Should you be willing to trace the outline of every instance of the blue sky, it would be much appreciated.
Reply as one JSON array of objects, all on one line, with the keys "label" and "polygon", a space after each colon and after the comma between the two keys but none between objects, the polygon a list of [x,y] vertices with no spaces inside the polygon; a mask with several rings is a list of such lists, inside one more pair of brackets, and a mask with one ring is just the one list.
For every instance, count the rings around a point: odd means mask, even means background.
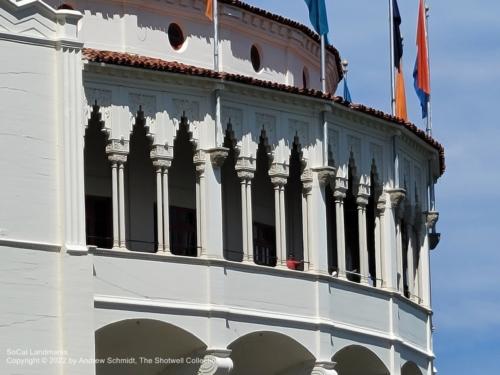
[{"label": "blue sky", "polygon": [[[442,215],[437,227],[442,234],[441,244],[431,255],[435,335],[434,347],[437,358],[436,366],[440,374],[467,375],[473,374],[490,375],[500,374],[500,215],[500,117],[497,112],[500,107],[500,0],[428,0],[431,7],[429,30],[430,35],[434,136],[446,147],[447,171],[436,186],[437,206]],[[387,0],[326,0],[330,25],[329,39],[339,50],[342,57],[349,60],[349,84],[353,101],[366,104],[390,113],[389,48]],[[413,89],[412,70],[416,55],[415,40],[418,0],[398,0],[403,21],[402,30],[405,41],[404,59],[409,112],[411,121],[423,128],[418,101]],[[251,4],[283,15],[309,25],[306,6],[303,0],[246,0]]]}]

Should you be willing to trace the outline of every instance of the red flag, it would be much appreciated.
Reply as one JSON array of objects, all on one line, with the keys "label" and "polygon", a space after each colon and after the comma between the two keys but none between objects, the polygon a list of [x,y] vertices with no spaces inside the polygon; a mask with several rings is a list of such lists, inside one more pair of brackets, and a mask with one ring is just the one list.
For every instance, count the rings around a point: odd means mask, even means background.
[{"label": "red flag", "polygon": [[427,106],[429,101],[431,89],[430,88],[430,76],[429,61],[427,40],[426,19],[426,12],[423,0],[420,0],[418,17],[417,36],[416,41],[418,50],[414,72],[414,85],[422,107],[422,116],[423,118],[427,117]]},{"label": "red flag", "polygon": [[208,19],[213,20],[213,0],[206,0],[206,7],[205,14]]}]

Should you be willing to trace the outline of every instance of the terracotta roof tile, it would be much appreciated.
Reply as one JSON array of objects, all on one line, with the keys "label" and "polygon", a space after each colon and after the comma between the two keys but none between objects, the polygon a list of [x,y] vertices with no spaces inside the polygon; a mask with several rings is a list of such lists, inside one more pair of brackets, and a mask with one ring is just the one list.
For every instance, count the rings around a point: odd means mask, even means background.
[{"label": "terracotta roof tile", "polygon": [[382,119],[398,125],[410,131],[437,150],[440,156],[440,161],[441,175],[445,170],[445,158],[443,146],[412,123],[403,120],[383,112],[360,104],[348,103],[341,97],[311,89],[305,89],[278,83],[256,79],[251,77],[235,74],[220,72],[221,73],[212,70],[164,60],[126,53],[98,50],[86,48],[82,50],[84,58],[91,62],[125,66],[165,72],[175,73],[210,78],[256,86],[268,89],[332,101],[356,111],[364,113],[374,117]]}]

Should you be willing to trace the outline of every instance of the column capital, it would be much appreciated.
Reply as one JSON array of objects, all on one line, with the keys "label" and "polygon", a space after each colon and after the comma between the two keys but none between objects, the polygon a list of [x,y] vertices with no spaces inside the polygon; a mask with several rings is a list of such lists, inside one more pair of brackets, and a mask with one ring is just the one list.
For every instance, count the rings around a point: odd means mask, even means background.
[{"label": "column capital", "polygon": [[203,362],[198,371],[198,375],[225,375],[230,373],[233,368],[233,362],[231,358],[230,359],[231,350],[221,349],[215,350],[207,350],[203,359]]},{"label": "column capital", "polygon": [[379,198],[376,203],[376,207],[377,213],[379,216],[383,216],[384,215],[387,204],[386,205],[386,200],[383,194],[382,193],[379,197]]},{"label": "column capital", "polygon": [[205,171],[206,157],[206,152],[203,150],[199,149],[195,151],[193,158],[193,162],[195,166],[198,177],[204,176],[203,175]]},{"label": "column capital", "polygon": [[435,225],[438,221],[439,217],[439,212],[437,211],[427,211],[424,213],[426,217],[426,226],[429,228],[431,228],[435,226]]},{"label": "column capital", "polygon": [[346,178],[340,177],[336,177],[335,180],[334,194],[334,199],[337,200],[341,200],[345,199],[347,190],[348,190],[348,181]]},{"label": "column capital", "polygon": [[390,197],[391,204],[393,208],[397,209],[401,203],[402,203],[406,196],[406,189],[397,188],[395,189],[386,190]]},{"label": "column capital", "polygon": [[256,168],[255,165],[255,161],[252,157],[248,157],[242,156],[238,158],[236,164],[235,169],[239,178],[243,180],[252,180],[254,177]]},{"label": "column capital", "polygon": [[300,178],[302,183],[303,191],[304,194],[308,194],[312,191],[313,177],[312,169],[307,167],[302,173]]},{"label": "column capital", "polygon": [[326,361],[324,362],[316,362],[316,363],[311,373],[311,375],[337,375],[337,373],[334,369],[337,363],[333,362]]},{"label": "column capital", "polygon": [[321,186],[325,186],[329,185],[333,188],[335,184],[335,178],[336,170],[334,167],[326,166],[322,166],[324,167],[317,168],[313,168],[312,171],[318,174],[318,180]]},{"label": "column capital", "polygon": [[129,154],[129,144],[127,141],[115,139],[111,139],[106,146],[106,153],[110,162],[115,163],[121,164],[126,163],[127,159],[127,155]]},{"label": "column capital", "polygon": [[218,148],[213,148],[206,151],[210,156],[210,159],[213,166],[217,168],[221,168],[229,154],[229,149],[224,147],[216,147]]},{"label": "column capital", "polygon": [[364,207],[368,204],[370,195],[370,185],[361,183],[357,185],[356,203],[357,201],[358,206]]},{"label": "column capital", "polygon": [[126,163],[127,159],[127,154],[109,153],[108,154],[108,160],[112,163],[121,164],[119,165]]},{"label": "column capital", "polygon": [[166,168],[168,169],[171,165],[173,158],[173,148],[166,144],[164,145],[154,145],[151,150],[150,157],[153,161],[153,165],[156,167]]}]

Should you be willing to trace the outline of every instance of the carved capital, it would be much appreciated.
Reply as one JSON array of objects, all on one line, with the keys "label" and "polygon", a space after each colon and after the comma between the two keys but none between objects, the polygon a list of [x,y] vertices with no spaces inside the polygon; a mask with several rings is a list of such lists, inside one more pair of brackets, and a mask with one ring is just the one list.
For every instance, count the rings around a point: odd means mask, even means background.
[{"label": "carved capital", "polygon": [[219,168],[223,165],[229,153],[229,148],[220,147],[219,148],[215,148],[208,150],[207,149],[207,153],[211,156],[210,157],[211,162],[214,167]]},{"label": "carved capital", "polygon": [[435,211],[428,211],[424,213],[426,216],[426,225],[428,228],[432,228],[435,226],[438,221],[439,217],[439,212]]},{"label": "carved capital", "polygon": [[153,166],[159,168],[163,168],[167,169],[170,168],[173,158],[172,148],[167,145],[154,145],[150,153],[150,156],[153,161]]},{"label": "carved capital", "polygon": [[370,195],[370,186],[367,184],[359,183],[357,187],[357,190],[356,201],[359,206],[365,206],[368,204]]},{"label": "carved capital", "polygon": [[271,183],[275,186],[281,187],[286,185],[287,181],[287,178],[282,176],[272,176],[271,179]]},{"label": "carved capital", "polygon": [[406,197],[406,190],[402,189],[392,189],[387,191],[389,193],[390,197],[391,204],[393,208],[397,209]]},{"label": "carved capital", "polygon": [[335,200],[341,200],[345,199],[347,190],[348,190],[348,180],[345,178],[341,177],[337,177],[335,180],[334,197]]},{"label": "carved capital", "polygon": [[269,175],[271,178],[274,177],[288,178],[289,166],[283,163],[272,163],[269,170]]},{"label": "carved capital", "polygon": [[229,350],[208,350],[198,371],[198,375],[225,375],[230,373],[233,368],[233,362],[230,357],[231,351]]},{"label": "carved capital", "polygon": [[108,159],[111,163],[116,164],[122,164],[126,163],[127,159],[127,155],[125,154],[112,153],[108,153]]},{"label": "carved capital", "polygon": [[377,201],[376,206],[378,216],[379,215],[384,215],[386,207],[386,200],[384,196],[382,194]]},{"label": "carved capital", "polygon": [[117,154],[128,155],[129,151],[129,142],[122,139],[111,139],[106,146],[106,153],[109,154]]},{"label": "carved capital", "polygon": [[318,180],[321,186],[326,186],[328,185],[333,188],[335,184],[335,178],[336,170],[334,167],[324,166],[326,167],[316,168],[318,169],[313,169],[314,172],[318,173]]},{"label": "carved capital", "polygon": [[236,164],[235,169],[239,178],[243,180],[250,180],[254,178],[255,170],[255,161],[253,158],[249,157],[239,157],[237,160]]},{"label": "carved capital", "polygon": [[307,194],[311,192],[312,188],[313,178],[312,170],[310,169],[306,169],[302,172],[301,176],[301,180],[303,189],[303,194]]},{"label": "carved capital", "polygon": [[199,177],[203,176],[204,172],[205,172],[206,156],[206,152],[203,150],[196,150],[193,159],[193,163],[195,164],[196,172],[198,176]]}]

